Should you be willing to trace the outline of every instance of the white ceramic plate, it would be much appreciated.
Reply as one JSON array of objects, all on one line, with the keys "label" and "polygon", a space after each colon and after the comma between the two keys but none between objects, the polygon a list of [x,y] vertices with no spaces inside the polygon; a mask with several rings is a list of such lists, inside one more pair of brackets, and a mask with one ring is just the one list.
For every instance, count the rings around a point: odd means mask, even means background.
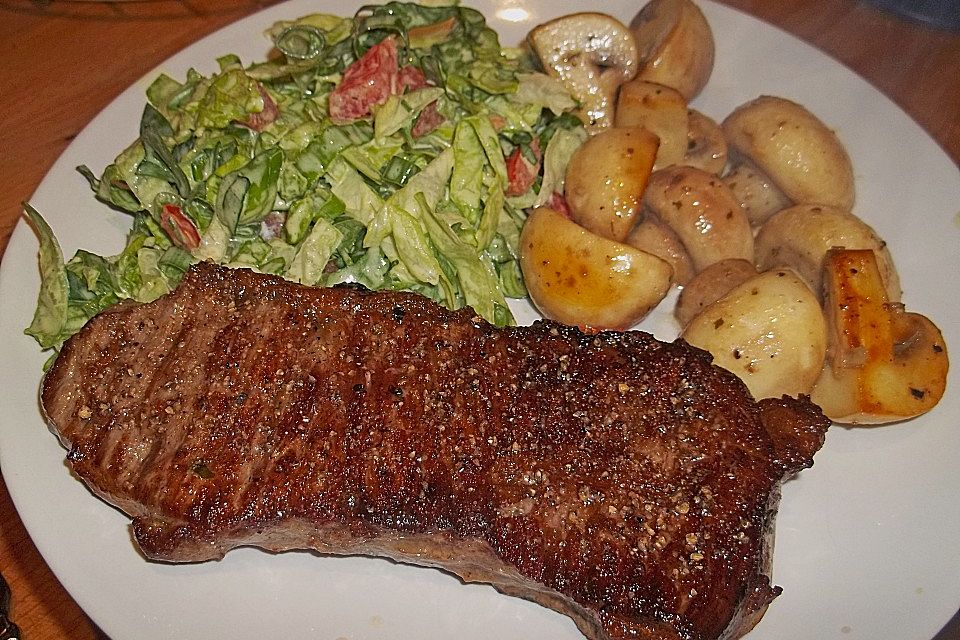
[{"label": "white ceramic plate", "polygon": [[[480,585],[464,586],[446,573],[363,558],[323,558],[306,552],[275,555],[249,549],[233,551],[221,562],[176,567],[144,561],[132,545],[125,516],[93,497],[65,466],[63,452],[38,413],[37,393],[44,356],[21,331],[29,323],[38,286],[35,237],[22,223],[15,231],[0,272],[1,389],[0,460],[7,485],[26,526],[53,571],[90,616],[114,639],[225,638],[343,638],[574,639],[582,637],[568,618]],[[774,580],[785,589],[750,638],[929,640],[960,605],[960,413],[957,375],[951,375],[949,394],[932,414],[907,424],[875,429],[832,429],[814,467],[784,487],[774,561]],[[955,354],[960,354],[960,204],[960,174],[936,144],[886,98],[833,60],[784,33],[731,10],[703,2],[717,38],[716,69],[707,90],[694,105],[718,119],[759,94],[776,94],[802,102],[838,131],[852,156],[858,182],[857,211],[888,240],[901,272],[907,306],[935,318]],[[119,97],[85,129],[54,166],[31,201],[48,217],[68,256],[80,247],[110,255],[120,250],[129,219],[97,204],[74,167],[84,162],[98,170],[136,136],[144,91],[153,73]],[[189,66],[212,72],[217,55],[238,52],[246,62],[262,59],[269,47],[262,30],[276,20],[318,11],[352,12],[356,2],[297,0],[271,8],[204,39],[162,65],[163,71],[180,78]],[[517,44],[531,26],[553,15],[596,6],[544,0],[476,0],[506,44]],[[674,338],[675,331],[666,311],[644,323],[662,339]],[[639,5],[635,0],[605,1],[603,9],[628,21]]]}]

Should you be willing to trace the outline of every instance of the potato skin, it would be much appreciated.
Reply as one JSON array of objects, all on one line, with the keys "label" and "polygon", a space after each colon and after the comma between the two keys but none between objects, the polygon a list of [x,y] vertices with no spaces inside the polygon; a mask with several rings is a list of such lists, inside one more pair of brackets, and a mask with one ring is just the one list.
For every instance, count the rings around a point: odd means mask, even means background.
[{"label": "potato skin", "polygon": [[567,324],[600,329],[627,329],[641,320],[664,298],[670,286],[672,270],[669,264],[658,257],[594,234],[552,209],[540,206],[529,215],[520,237],[520,264],[529,294],[534,304],[545,317]]},{"label": "potato skin", "polygon": [[565,196],[574,221],[597,235],[620,242],[624,240],[634,225],[641,210],[643,195],[656,158],[659,143],[656,135],[641,127],[613,127],[590,137],[573,155],[568,165],[565,178]]},{"label": "potato skin", "polygon": [[764,272],[736,287],[693,319],[684,330],[682,336],[689,343],[710,352],[718,365],[739,375],[756,399],[809,393],[823,368],[827,343],[826,321],[817,298],[801,278],[788,269]]}]

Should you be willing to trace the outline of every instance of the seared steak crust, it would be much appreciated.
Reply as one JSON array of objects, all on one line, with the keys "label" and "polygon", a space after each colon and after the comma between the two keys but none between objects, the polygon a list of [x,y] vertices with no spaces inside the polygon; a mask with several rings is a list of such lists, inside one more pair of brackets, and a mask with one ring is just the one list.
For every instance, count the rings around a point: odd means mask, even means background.
[{"label": "seared steak crust", "polygon": [[240,544],[277,550],[307,548],[338,554],[371,554],[446,568],[468,581],[483,581],[569,614],[591,638],[734,638],[750,629],[776,594],[767,577],[768,543],[781,479],[812,462],[828,423],[806,399],[754,402],[736,377],[710,364],[710,356],[681,342],[663,343],[642,332],[585,334],[576,329],[542,321],[531,327],[494,328],[467,310],[452,313],[415,294],[303,287],[273,277],[201,264],[192,269],[175,292],[148,305],[124,305],[99,315],[67,343],[43,383],[42,404],[76,474],[97,494],[132,516],[135,539],[148,558],[180,562],[216,559]]}]

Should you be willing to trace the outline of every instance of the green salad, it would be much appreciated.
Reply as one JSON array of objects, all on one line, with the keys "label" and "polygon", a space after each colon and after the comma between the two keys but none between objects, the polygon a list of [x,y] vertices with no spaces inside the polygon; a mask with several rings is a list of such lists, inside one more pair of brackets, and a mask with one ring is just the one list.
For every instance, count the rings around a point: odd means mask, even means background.
[{"label": "green salad", "polygon": [[98,175],[79,166],[98,199],[133,216],[124,251],[108,258],[81,250],[65,263],[51,230],[35,210],[26,208],[40,237],[41,288],[36,315],[27,332],[45,348],[56,348],[96,313],[124,299],[148,302],[172,290],[192,263],[203,260],[275,274],[309,285],[328,286],[352,281],[373,289],[412,290],[451,308],[468,306],[497,326],[513,322],[506,300],[526,295],[518,262],[518,240],[526,210],[557,198],[568,158],[587,136],[572,111],[577,106],[560,83],[540,72],[522,50],[504,49],[479,12],[465,7],[391,3],[363,8],[353,19],[320,14],[274,25],[268,33],[275,47],[266,61],[246,65],[234,54],[218,59],[219,72],[208,76],[191,69],[182,81],[161,74],[149,87],[138,138]]}]

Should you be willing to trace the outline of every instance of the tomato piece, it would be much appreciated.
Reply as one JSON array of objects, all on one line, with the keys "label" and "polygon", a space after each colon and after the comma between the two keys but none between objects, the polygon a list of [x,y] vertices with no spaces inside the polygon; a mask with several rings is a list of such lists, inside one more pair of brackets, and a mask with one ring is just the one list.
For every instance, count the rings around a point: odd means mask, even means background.
[{"label": "tomato piece", "polygon": [[506,160],[508,180],[508,186],[505,192],[506,196],[519,196],[528,191],[535,181],[541,166],[541,155],[538,142],[535,138],[530,145],[536,159],[535,164],[530,164],[524,156],[520,147],[515,148]]},{"label": "tomato piece", "polygon": [[398,86],[400,94],[409,91],[413,91],[428,86],[427,80],[424,74],[418,67],[411,65],[406,65],[400,69],[398,79]]},{"label": "tomato piece", "polygon": [[422,109],[411,129],[411,134],[413,138],[419,138],[429,133],[435,129],[445,121],[445,117],[440,113],[436,101],[430,103]]},{"label": "tomato piece", "polygon": [[166,204],[161,208],[160,217],[160,226],[169,237],[175,246],[188,250],[192,250],[198,247],[201,239],[197,227],[183,212],[178,206],[171,204]]},{"label": "tomato piece", "polygon": [[571,218],[571,210],[564,196],[557,192],[553,192],[547,205],[552,209],[568,218]]},{"label": "tomato piece", "polygon": [[329,96],[329,116],[335,123],[344,124],[370,114],[371,107],[385,102],[389,96],[397,92],[399,84],[399,74],[398,53],[396,40],[392,35],[371,48],[345,70],[341,81]]}]

